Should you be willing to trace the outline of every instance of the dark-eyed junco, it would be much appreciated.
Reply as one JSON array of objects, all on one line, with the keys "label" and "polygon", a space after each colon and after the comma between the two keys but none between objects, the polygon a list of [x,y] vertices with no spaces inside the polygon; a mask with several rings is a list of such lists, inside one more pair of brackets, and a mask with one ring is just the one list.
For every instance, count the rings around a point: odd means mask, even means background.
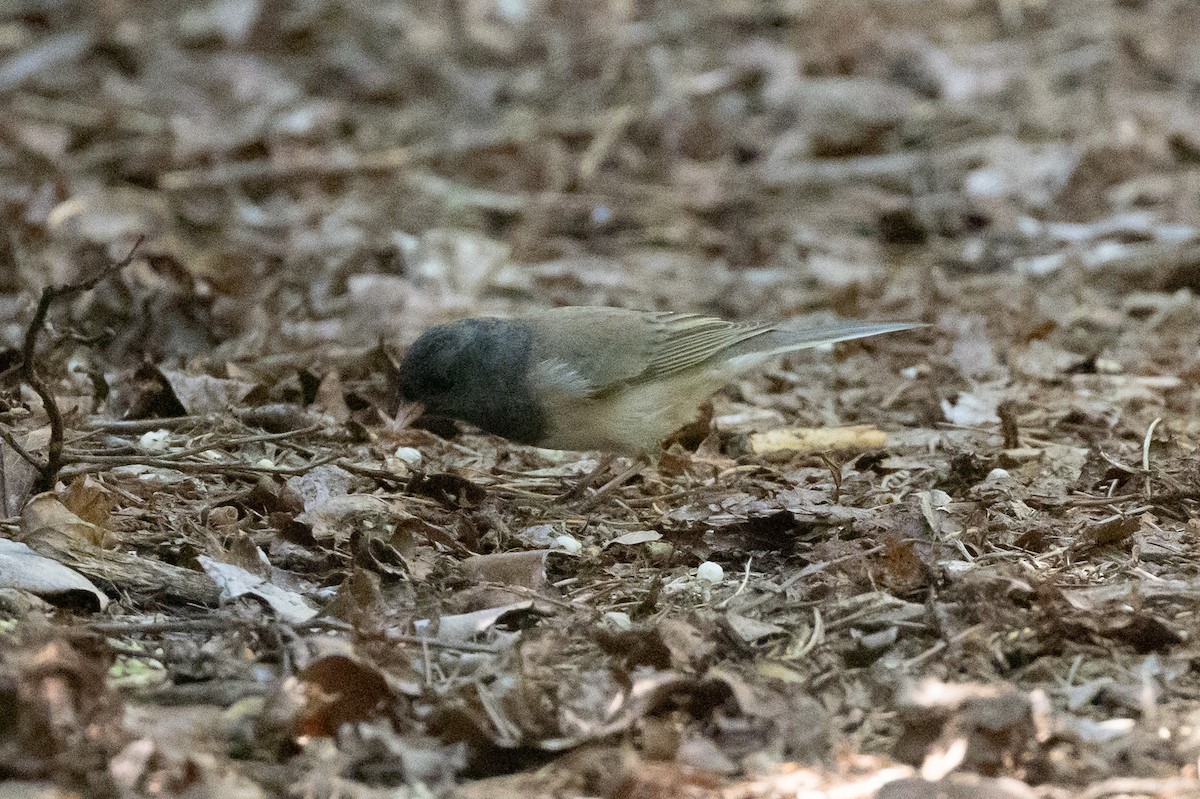
[{"label": "dark-eyed junco", "polygon": [[410,347],[399,369],[399,391],[404,400],[423,404],[428,414],[457,419],[517,442],[553,449],[642,453],[651,451],[661,440],[693,419],[701,403],[735,376],[778,355],[820,345],[909,329],[921,325],[847,321],[805,330],[786,330],[768,324],[736,323],[692,314],[637,311],[603,307],[563,307],[518,317],[467,319],[429,329]]}]

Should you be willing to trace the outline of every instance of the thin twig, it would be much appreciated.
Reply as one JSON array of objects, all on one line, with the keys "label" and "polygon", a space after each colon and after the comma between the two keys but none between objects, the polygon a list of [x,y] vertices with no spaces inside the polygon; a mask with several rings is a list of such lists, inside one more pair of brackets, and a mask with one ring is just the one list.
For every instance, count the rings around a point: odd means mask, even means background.
[{"label": "thin twig", "polygon": [[25,449],[6,428],[0,427],[0,438],[22,458],[40,472],[45,468],[45,464]]},{"label": "thin twig", "polygon": [[390,632],[385,635],[386,640],[402,643],[410,643],[420,645],[424,648],[430,647],[434,648],[454,650],[472,653],[497,654],[502,651],[500,647],[469,642],[456,642],[442,641],[421,636]]},{"label": "thin twig", "polygon": [[100,633],[111,635],[157,634],[175,632],[207,632],[239,629],[265,630],[285,626],[294,629],[331,629],[349,632],[353,628],[335,619],[318,618],[303,622],[287,622],[277,619],[251,619],[227,616],[207,616],[209,617],[163,619],[151,621],[121,620],[90,622],[85,627]]},{"label": "thin twig", "polygon": [[41,399],[50,422],[50,436],[48,441],[46,462],[39,467],[39,477],[35,487],[37,493],[53,489],[63,462],[64,421],[53,393],[34,367],[38,338],[44,327],[47,314],[54,302],[92,289],[103,280],[128,266],[144,240],[144,236],[138,238],[126,256],[118,262],[111,264],[94,277],[79,283],[46,287],[42,292],[33,317],[26,329],[22,349],[21,377]]},{"label": "thin twig", "polygon": [[163,429],[168,430],[204,421],[206,417],[197,415],[176,417],[128,420],[118,420],[96,419],[86,421],[81,425],[86,430],[116,433],[141,433]]},{"label": "thin twig", "polygon": [[[176,451],[150,456],[161,462],[177,460],[181,462],[186,458],[222,448],[230,449],[256,443],[280,441],[291,437],[320,429],[320,425],[281,433],[265,433],[196,445]],[[104,462],[105,458],[118,457],[122,458],[139,456],[123,456],[111,451],[91,452],[80,450],[64,451],[63,463],[88,462]]]},{"label": "thin twig", "polygon": [[101,456],[89,457],[64,468],[63,472],[72,476],[108,470],[115,466],[142,466],[176,471],[191,474],[222,474],[256,479],[262,475],[277,476],[297,476],[305,474],[313,469],[337,461],[337,455],[329,455],[296,467],[260,467],[252,464],[191,461],[182,462],[143,456]]}]

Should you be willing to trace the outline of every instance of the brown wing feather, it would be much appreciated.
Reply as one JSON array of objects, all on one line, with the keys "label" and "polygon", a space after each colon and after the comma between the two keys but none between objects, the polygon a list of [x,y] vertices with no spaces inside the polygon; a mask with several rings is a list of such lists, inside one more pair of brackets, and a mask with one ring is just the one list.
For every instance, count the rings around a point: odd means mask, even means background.
[{"label": "brown wing feather", "polygon": [[659,341],[646,370],[635,379],[641,381],[648,380],[685,370],[705,362],[737,345],[771,332],[773,328],[768,325],[730,322],[720,319],[689,314],[662,313],[653,315],[652,322],[660,332]]},{"label": "brown wing feather", "polygon": [[733,372],[782,352],[913,327],[909,324],[842,322],[807,330],[791,331],[764,324],[733,322],[699,315],[669,312],[650,312],[600,307],[565,307],[523,317],[523,321],[537,331],[534,359],[535,379],[551,390],[581,398],[598,396],[618,387],[644,383],[693,368],[720,355],[728,355]]},{"label": "brown wing feather", "polygon": [[622,385],[645,382],[694,367],[741,343],[769,332],[772,328],[765,325],[735,323],[699,315],[668,312],[649,312],[612,308],[566,307],[524,317],[523,321],[538,330],[538,348],[533,357],[543,377],[551,381],[561,390],[581,396],[595,396]]}]

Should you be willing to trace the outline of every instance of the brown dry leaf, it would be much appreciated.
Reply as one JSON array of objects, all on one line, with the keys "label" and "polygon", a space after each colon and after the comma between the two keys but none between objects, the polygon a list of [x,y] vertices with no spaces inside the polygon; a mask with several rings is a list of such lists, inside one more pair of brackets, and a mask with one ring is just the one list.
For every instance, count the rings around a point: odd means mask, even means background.
[{"label": "brown dry leaf", "polygon": [[351,417],[351,412],[345,401],[344,390],[340,375],[336,369],[328,372],[321,380],[317,387],[313,407],[332,418],[339,423],[346,423]]},{"label": "brown dry leaf", "polygon": [[116,413],[127,419],[172,418],[186,415],[186,410],[174,393],[166,376],[154,365],[142,363],[130,374],[122,374],[113,387],[113,395],[109,400],[109,407]]},{"label": "brown dry leaf", "polygon": [[1140,517],[1126,516],[1118,516],[1111,519],[1086,526],[1071,547],[1072,552],[1083,554],[1099,548],[1120,544],[1126,541],[1141,528],[1142,523]]},{"label": "brown dry leaf", "polygon": [[546,560],[551,550],[542,549],[517,552],[497,553],[471,556],[460,562],[462,567],[475,581],[497,583],[509,586],[517,586],[536,591],[542,591],[547,587]]},{"label": "brown dry leaf", "polygon": [[50,491],[36,496],[27,504],[21,518],[21,538],[37,553],[62,563],[89,577],[134,593],[181,597],[188,601],[207,606],[214,605],[220,593],[208,578],[196,572],[118,549],[102,549],[87,539],[100,529],[83,521],[66,509]]},{"label": "brown dry leaf", "polygon": [[130,737],[123,725],[123,700],[108,687],[106,675],[114,660],[107,646],[97,637],[79,633],[48,636],[45,631],[27,631],[23,641],[9,639],[0,658],[0,708],[5,708],[6,728],[0,739],[0,759],[6,777],[32,779],[51,776],[62,784],[82,786],[118,752]]},{"label": "brown dry leaf", "polygon": [[1057,619],[1061,626],[1061,635],[1076,634],[1085,640],[1094,637],[1099,639],[1119,642],[1127,645],[1140,654],[1165,651],[1170,647],[1181,644],[1185,639],[1170,622],[1151,613],[1126,607],[1116,607],[1100,615],[1078,614]]},{"label": "brown dry leaf", "polygon": [[234,411],[239,420],[248,425],[261,428],[269,433],[291,432],[317,426],[324,421],[321,415],[309,411],[297,404],[283,403],[273,403],[256,407],[242,408],[235,408]]},{"label": "brown dry leaf", "polygon": [[86,521],[68,509],[53,492],[47,492],[31,498],[21,513],[21,532],[23,540],[40,542],[60,550],[68,550],[75,546],[82,546],[106,548],[116,543],[113,534],[108,530],[96,524]]},{"label": "brown dry leaf", "polygon": [[389,687],[388,681],[377,668],[357,658],[342,654],[331,654],[319,658],[306,666],[298,675],[304,686],[305,705],[295,722],[295,735],[335,736],[343,725],[365,721],[382,716],[390,716],[395,712],[391,706],[397,698]]},{"label": "brown dry leaf", "polygon": [[246,397],[257,387],[256,383],[215,377],[203,374],[194,374],[173,370],[163,369],[162,374],[168,382],[172,391],[188,415],[204,415],[212,413],[224,413],[243,404]]},{"label": "brown dry leaf", "polygon": [[325,617],[345,620],[358,627],[374,627],[376,622],[384,618],[386,612],[385,599],[381,589],[379,576],[371,571],[355,567],[338,587],[336,595],[322,608],[322,613]]},{"label": "brown dry leaf", "polygon": [[917,590],[926,584],[929,576],[929,570],[919,555],[917,542],[890,537],[884,540],[884,552],[872,558],[871,562],[877,566],[879,571],[878,577],[891,592],[901,595],[905,595]]},{"label": "brown dry leaf", "polygon": [[117,496],[95,477],[91,475],[84,475],[72,480],[62,497],[62,503],[70,511],[88,523],[102,527],[107,523],[110,515],[117,505]]},{"label": "brown dry leaf", "polygon": [[[905,695],[900,706],[903,731],[896,745],[895,754],[901,761],[923,765],[923,769],[942,770],[938,777],[958,766],[990,776],[998,773],[1005,763],[1018,762],[1025,757],[1036,733],[1031,698],[1025,694],[1006,685],[951,684],[928,680]],[[949,756],[954,762],[946,763]]]},{"label": "brown dry leaf", "polygon": [[663,644],[669,652],[672,668],[686,673],[706,666],[716,653],[717,647],[711,635],[706,635],[705,631],[685,621],[677,619],[663,619],[657,623],[656,628]]}]

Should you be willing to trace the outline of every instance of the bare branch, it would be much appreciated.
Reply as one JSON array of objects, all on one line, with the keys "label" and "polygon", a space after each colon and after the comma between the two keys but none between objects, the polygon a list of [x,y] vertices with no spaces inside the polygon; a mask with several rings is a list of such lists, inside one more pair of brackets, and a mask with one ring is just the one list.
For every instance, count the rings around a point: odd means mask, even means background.
[{"label": "bare branch", "polygon": [[[37,492],[51,490],[61,469],[64,438],[64,421],[53,393],[34,367],[38,340],[50,308],[56,301],[70,297],[92,289],[103,280],[128,266],[144,240],[144,236],[138,238],[125,257],[109,266],[93,277],[79,283],[47,287],[43,290],[33,316],[25,332],[22,350],[21,377],[41,399],[50,423],[50,436],[47,446],[46,462],[39,465],[39,477],[36,487]],[[14,446],[19,453],[33,464],[27,453]],[[8,441],[11,447],[15,442]]]}]

